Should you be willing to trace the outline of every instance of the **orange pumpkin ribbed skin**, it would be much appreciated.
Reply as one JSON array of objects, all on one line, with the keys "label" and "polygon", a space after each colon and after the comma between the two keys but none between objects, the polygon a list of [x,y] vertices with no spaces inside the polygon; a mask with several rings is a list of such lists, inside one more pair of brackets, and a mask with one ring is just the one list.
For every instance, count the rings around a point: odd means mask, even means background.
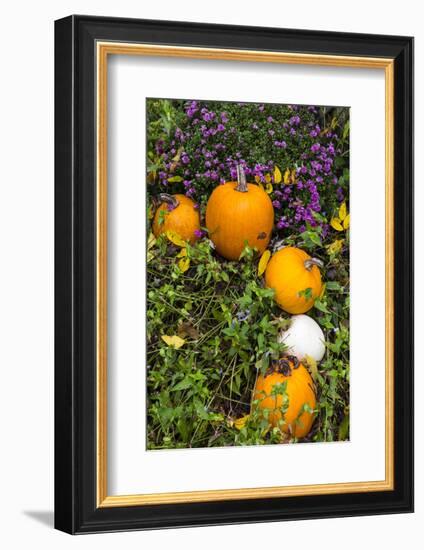
[{"label": "orange pumpkin ribbed skin", "polygon": [[[315,415],[306,411],[302,412],[304,404],[308,404],[310,408],[314,410],[316,406],[316,398],[312,379],[306,368],[300,363],[297,369],[291,368],[291,374],[287,376],[278,372],[274,372],[264,376],[262,375],[258,376],[255,387],[252,401],[259,400],[257,407],[261,410],[269,410],[268,421],[274,427],[279,427],[283,432],[288,433],[298,438],[304,438],[311,430]],[[285,394],[288,399],[288,405],[284,415],[281,409],[283,405],[283,395],[271,395],[273,386],[287,382]],[[280,422],[284,419],[284,423]]]},{"label": "orange pumpkin ribbed skin", "polygon": [[267,193],[257,185],[248,183],[246,192],[237,191],[237,182],[228,182],[215,188],[208,201],[206,211],[206,225],[210,238],[214,244],[218,253],[229,260],[238,260],[246,242],[252,248],[256,247],[261,254],[268,245],[273,227],[274,213],[272,202]]},{"label": "orange pumpkin ribbed skin", "polygon": [[[189,198],[182,194],[173,195],[179,203],[174,209],[169,210],[168,205],[164,202],[157,208],[152,227],[153,232],[156,237],[168,231],[172,231],[179,235],[183,240],[188,241],[192,244],[199,238],[195,234],[195,230],[200,230],[200,217],[198,212],[195,207],[195,203]],[[160,212],[165,212],[163,223],[159,223],[161,216]]]},{"label": "orange pumpkin ribbed skin", "polygon": [[[275,290],[275,300],[282,309],[291,314],[299,314],[304,313],[313,307],[315,299],[321,294],[322,288],[321,274],[319,268],[314,264],[309,271],[305,265],[305,261],[312,259],[305,251],[298,248],[292,247],[285,247],[274,254],[271,258],[267,266],[265,274],[265,282],[266,286]],[[298,293],[309,289],[311,294],[309,298],[304,295]]]}]

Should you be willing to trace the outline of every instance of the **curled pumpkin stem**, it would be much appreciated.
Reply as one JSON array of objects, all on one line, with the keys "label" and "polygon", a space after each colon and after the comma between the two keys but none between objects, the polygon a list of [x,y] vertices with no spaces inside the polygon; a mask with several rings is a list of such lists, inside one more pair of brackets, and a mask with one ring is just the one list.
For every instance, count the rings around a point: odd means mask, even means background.
[{"label": "curled pumpkin stem", "polygon": [[264,376],[267,376],[275,372],[280,373],[287,377],[292,375],[292,369],[297,369],[300,365],[299,361],[296,356],[291,355],[287,355],[277,361],[274,361]]},{"label": "curled pumpkin stem", "polygon": [[154,204],[155,208],[159,207],[160,204],[164,203],[168,205],[170,210],[174,209],[180,204],[178,200],[177,200],[175,196],[165,193],[160,193],[154,199]]},{"label": "curled pumpkin stem", "polygon": [[237,165],[236,170],[237,168],[237,183],[236,190],[244,193],[248,191],[248,190],[245,173],[242,165]]},{"label": "curled pumpkin stem", "polygon": [[316,258],[310,258],[306,260],[305,260],[304,264],[305,268],[310,272],[313,266],[314,265],[322,269],[324,266],[323,262],[320,260]]}]

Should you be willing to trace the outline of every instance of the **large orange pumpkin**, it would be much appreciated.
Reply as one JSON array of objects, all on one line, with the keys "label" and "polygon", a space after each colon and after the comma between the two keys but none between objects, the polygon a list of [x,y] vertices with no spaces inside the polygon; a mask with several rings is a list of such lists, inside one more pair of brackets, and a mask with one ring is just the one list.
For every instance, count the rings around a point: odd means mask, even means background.
[{"label": "large orange pumpkin", "polygon": [[219,254],[229,260],[238,260],[246,243],[252,248],[256,248],[261,254],[266,248],[270,240],[274,218],[274,211],[271,199],[265,191],[256,184],[246,183],[245,175],[241,166],[238,166],[238,182],[228,182],[220,185],[214,189],[208,201],[206,211],[206,225],[209,235]]},{"label": "large orange pumpkin", "polygon": [[304,251],[295,247],[285,247],[274,254],[271,258],[267,266],[265,274],[265,282],[266,286],[275,290],[275,297],[276,301],[281,308],[291,314],[299,314],[304,313],[313,307],[315,299],[321,294],[322,288],[321,274],[318,266],[323,266],[321,261],[311,257]]},{"label": "large orange pumpkin", "polygon": [[172,231],[181,237],[184,241],[188,241],[192,244],[196,241],[198,237],[195,232],[200,230],[200,218],[198,210],[196,210],[194,201],[182,194],[171,195],[165,194],[160,194],[158,198],[162,202],[157,209],[154,218],[152,229],[155,237],[168,231]]},{"label": "large orange pumpkin", "polygon": [[[265,375],[258,375],[253,395],[253,405],[261,411],[268,411],[267,420],[274,427],[279,427],[282,431],[298,438],[304,438],[311,430],[315,415],[304,408],[305,403],[314,411],[316,404],[316,399],[313,381],[307,369],[292,355],[275,363]],[[286,387],[284,393],[272,393],[275,387],[286,382]]]}]

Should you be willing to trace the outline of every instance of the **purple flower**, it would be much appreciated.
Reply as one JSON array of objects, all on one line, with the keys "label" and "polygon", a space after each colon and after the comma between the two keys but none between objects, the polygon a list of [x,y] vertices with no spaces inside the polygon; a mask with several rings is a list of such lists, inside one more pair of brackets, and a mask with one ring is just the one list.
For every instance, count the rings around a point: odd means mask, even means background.
[{"label": "purple flower", "polygon": [[228,122],[228,117],[226,113],[224,112],[222,113],[221,114],[221,120],[223,124],[224,122],[224,124]]},{"label": "purple flower", "polygon": [[268,116],[267,118],[267,122],[270,123],[272,123],[274,120],[272,116]]},{"label": "purple flower", "polygon": [[281,209],[281,205],[280,201],[276,200],[274,200],[272,204],[273,204],[273,206],[277,209]]},{"label": "purple flower", "polygon": [[312,148],[310,148],[313,153],[315,153],[319,152],[321,147],[319,143],[315,143],[310,147]]},{"label": "purple flower", "polygon": [[203,231],[201,230],[196,230],[198,229],[194,230],[194,234],[196,238],[201,238],[203,235]]},{"label": "purple flower", "polygon": [[217,131],[221,131],[221,132],[225,130],[225,126],[224,125],[220,123],[219,125],[218,123],[217,130]]},{"label": "purple flower", "polygon": [[197,103],[196,101],[192,101],[186,109],[186,113],[189,118],[192,118],[195,112],[196,113],[198,109]]},{"label": "purple flower", "polygon": [[179,141],[183,142],[185,139],[184,132],[179,128],[177,128],[175,132],[175,136]]},{"label": "purple flower", "polygon": [[270,136],[274,136],[275,133],[274,130],[270,129],[269,131],[268,129],[268,132]]},{"label": "purple flower", "polygon": [[284,216],[280,218],[280,219],[277,223],[278,230],[279,229],[283,229],[289,227],[290,224],[287,221],[285,216]]},{"label": "purple flower", "polygon": [[181,158],[182,163],[184,164],[188,164],[190,161],[189,156],[185,153],[184,152]]},{"label": "purple flower", "polygon": [[264,105],[262,103],[261,106],[260,104],[258,108],[261,113],[264,109]]},{"label": "purple flower", "polygon": [[327,152],[331,155],[334,156],[335,154],[335,149],[333,143],[330,142],[327,148]]},{"label": "purple flower", "polygon": [[162,140],[158,140],[155,146],[156,152],[158,155],[162,155],[164,151],[163,149],[164,141]]}]

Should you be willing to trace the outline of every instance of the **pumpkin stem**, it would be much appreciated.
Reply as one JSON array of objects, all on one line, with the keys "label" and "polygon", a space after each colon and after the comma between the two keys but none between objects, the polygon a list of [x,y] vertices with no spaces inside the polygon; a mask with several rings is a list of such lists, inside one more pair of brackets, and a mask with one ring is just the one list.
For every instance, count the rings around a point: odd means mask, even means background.
[{"label": "pumpkin stem", "polygon": [[314,265],[315,265],[320,268],[323,268],[324,266],[323,262],[320,260],[316,258],[310,258],[306,260],[305,260],[304,264],[305,268],[310,272],[313,266]]},{"label": "pumpkin stem", "polygon": [[245,173],[242,165],[238,165],[236,166],[237,172],[237,183],[236,190],[244,193],[248,191],[248,189],[246,181]]},{"label": "pumpkin stem", "polygon": [[176,198],[175,196],[165,193],[162,193],[158,194],[157,199],[159,203],[165,203],[170,206],[171,206],[171,209],[175,209],[180,203],[179,202]]}]

